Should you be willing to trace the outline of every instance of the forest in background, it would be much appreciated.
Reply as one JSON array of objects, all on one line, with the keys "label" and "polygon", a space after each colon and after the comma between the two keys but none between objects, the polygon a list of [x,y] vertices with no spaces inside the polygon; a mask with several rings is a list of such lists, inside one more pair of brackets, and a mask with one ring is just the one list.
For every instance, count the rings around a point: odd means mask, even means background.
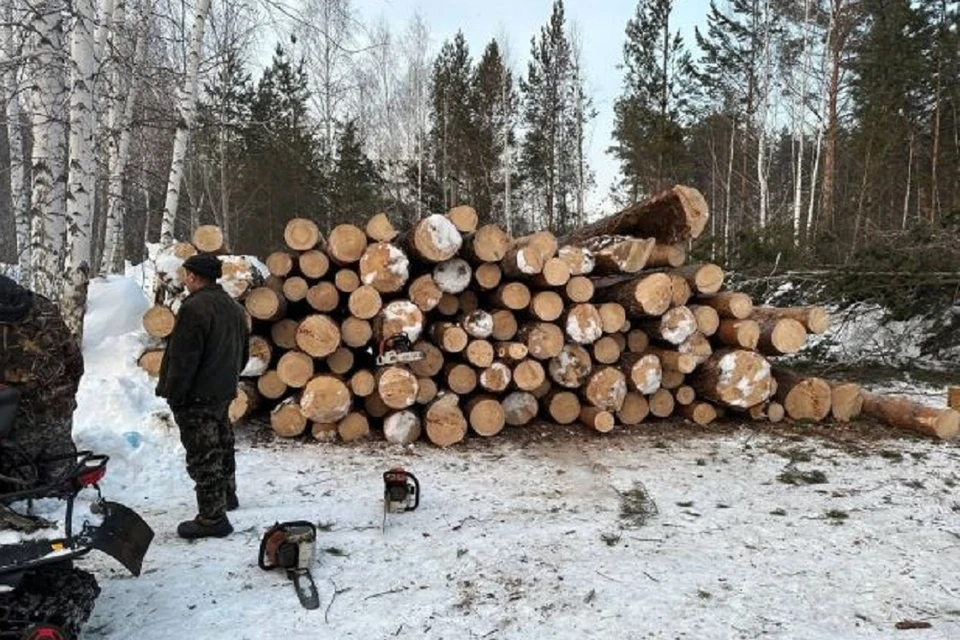
[{"label": "forest in background", "polygon": [[[59,298],[77,322],[88,278],[144,257],[146,243],[185,238],[198,223],[218,223],[232,251],[263,255],[282,246],[283,223],[292,216],[309,216],[326,228],[384,210],[400,225],[458,204],[473,204],[485,221],[496,221],[516,235],[544,227],[561,234],[599,215],[585,204],[591,190],[609,191],[614,202],[624,205],[679,182],[700,188],[713,208],[710,226],[692,250],[729,268],[827,268],[868,281],[873,273],[924,273],[941,293],[958,281],[960,218],[960,1],[935,0],[713,0],[692,43],[681,37],[674,23],[675,0],[641,0],[623,30],[622,89],[614,103],[614,137],[604,143],[621,168],[615,185],[596,184],[586,149],[586,131],[596,114],[583,71],[575,21],[556,0],[531,42],[467,42],[462,33],[433,33],[426,14],[403,25],[364,21],[350,0],[305,0],[294,7],[270,1],[72,0],[3,0],[0,62],[5,110],[0,142],[0,262],[20,263],[22,277],[40,291]],[[265,66],[261,59],[265,37],[275,44]]]}]

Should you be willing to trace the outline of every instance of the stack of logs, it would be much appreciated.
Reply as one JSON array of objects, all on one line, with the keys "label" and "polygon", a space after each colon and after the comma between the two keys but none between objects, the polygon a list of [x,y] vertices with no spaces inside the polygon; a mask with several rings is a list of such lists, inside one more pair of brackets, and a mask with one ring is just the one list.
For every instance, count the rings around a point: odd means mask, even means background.
[{"label": "stack of logs", "polygon": [[[412,229],[400,233],[383,213],[373,216],[364,227],[340,224],[324,240],[315,222],[300,217],[289,221],[284,235],[288,249],[268,255],[266,282],[245,292],[242,301],[252,319],[251,360],[230,414],[234,420],[269,402],[273,429],[284,438],[309,432],[317,439],[357,440],[378,427],[388,441],[407,444],[425,435],[434,444],[448,446],[462,441],[470,430],[483,437],[540,419],[553,424],[581,423],[601,433],[654,418],[682,417],[706,426],[728,411],[763,420],[850,421],[862,411],[894,425],[948,438],[960,429],[960,415],[866,393],[856,384],[801,377],[769,361],[801,350],[809,334],[826,332],[830,319],[821,307],[781,308],[755,306],[747,294],[725,289],[723,268],[713,264],[687,264],[684,243],[700,235],[709,217],[706,202],[696,189],[679,186],[560,238],[546,231],[514,239],[495,224],[479,225],[477,213],[467,205],[421,219]],[[375,365],[388,340],[403,333],[424,359],[409,364]]]}]

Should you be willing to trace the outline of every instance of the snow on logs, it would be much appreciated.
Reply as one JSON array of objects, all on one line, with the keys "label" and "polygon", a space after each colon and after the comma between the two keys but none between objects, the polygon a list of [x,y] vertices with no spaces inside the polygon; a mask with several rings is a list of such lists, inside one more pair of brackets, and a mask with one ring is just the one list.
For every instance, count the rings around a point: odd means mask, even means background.
[{"label": "snow on logs", "polygon": [[[354,441],[379,432],[390,442],[407,444],[423,438],[440,446],[452,446],[471,434],[488,437],[539,419],[562,424],[580,422],[595,433],[656,419],[683,418],[705,427],[731,409],[756,420],[852,420],[862,413],[906,429],[948,438],[955,430],[955,414],[876,399],[856,385],[799,376],[770,363],[802,349],[809,335],[826,332],[830,319],[821,307],[778,308],[754,305],[749,295],[726,288],[720,265],[688,263],[683,244],[701,233],[707,214],[702,198],[692,189],[677,187],[561,238],[545,230],[515,239],[496,224],[486,224],[472,207],[458,205],[443,215],[428,215],[407,230],[399,228],[382,212],[363,223],[336,225],[326,237],[311,219],[290,219],[284,234],[286,248],[266,256],[267,279],[247,278],[235,293],[251,318],[250,358],[229,417],[238,421],[259,407],[270,409],[270,423],[279,436]],[[153,341],[140,359],[141,367],[156,374],[164,340],[174,328],[176,307],[162,302],[144,314],[144,328]],[[417,362],[377,365],[375,359],[397,335],[404,335],[424,357]],[[208,229],[199,235],[204,247],[217,246],[216,235]],[[190,255],[200,248],[183,242],[170,255]],[[222,256],[224,264],[243,273],[236,256]]]}]

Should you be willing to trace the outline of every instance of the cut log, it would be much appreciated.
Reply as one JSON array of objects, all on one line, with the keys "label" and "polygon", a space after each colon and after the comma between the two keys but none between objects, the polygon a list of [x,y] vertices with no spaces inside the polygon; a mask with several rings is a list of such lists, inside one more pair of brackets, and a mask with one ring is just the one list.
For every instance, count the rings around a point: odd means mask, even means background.
[{"label": "cut log", "polygon": [[695,355],[681,353],[676,350],[663,348],[651,345],[645,351],[658,357],[661,363],[662,369],[671,369],[681,373],[688,374],[694,371],[698,364],[698,359]]},{"label": "cut log", "polygon": [[244,377],[249,377],[263,375],[267,370],[273,358],[273,349],[269,341],[261,336],[255,335],[251,335],[248,340],[248,349],[249,359],[240,375]]},{"label": "cut log", "polygon": [[696,317],[697,321],[698,331],[708,337],[714,335],[717,331],[719,327],[720,321],[719,315],[716,310],[711,307],[703,305],[690,305],[689,307]]},{"label": "cut log", "polygon": [[490,262],[480,263],[474,272],[474,279],[482,290],[493,290],[499,285],[502,279],[502,271],[500,267],[497,263]]},{"label": "cut log", "polygon": [[274,344],[282,349],[288,350],[296,348],[296,330],[299,323],[295,320],[287,318],[279,321],[272,325],[270,330],[271,340]]},{"label": "cut log", "polygon": [[696,301],[700,304],[711,307],[716,310],[721,318],[737,319],[741,320],[750,317],[753,311],[753,305],[750,297],[746,294],[739,292],[732,292],[726,291],[715,294],[698,296]]},{"label": "cut log", "polygon": [[[298,326],[296,333],[296,343],[301,350],[316,358],[323,358],[331,354],[340,346],[341,336],[340,329],[332,319],[322,314],[314,314],[303,319]],[[337,420],[319,420],[330,422]]]},{"label": "cut log", "polygon": [[571,276],[581,276],[591,274],[595,267],[595,259],[591,250],[580,247],[568,245],[560,248],[558,252],[558,257],[562,260],[567,263]]},{"label": "cut log", "polygon": [[615,367],[603,366],[594,369],[581,391],[581,395],[589,405],[613,412],[618,411],[622,406],[627,390],[626,379],[623,373]]},{"label": "cut log", "polygon": [[466,315],[460,319],[460,324],[469,336],[476,338],[484,339],[490,337],[493,331],[494,324],[493,317],[490,313],[482,310],[477,310]]},{"label": "cut log", "polygon": [[686,259],[686,253],[685,248],[681,245],[656,244],[647,262],[647,267],[679,267],[683,265]]},{"label": "cut log", "polygon": [[191,242],[176,242],[170,250],[169,253],[177,258],[181,261],[198,253],[197,249]]},{"label": "cut log", "polygon": [[796,353],[805,345],[807,334],[803,324],[790,318],[766,318],[759,321],[760,335],[757,349],[766,355],[773,356],[792,354]]},{"label": "cut log", "polygon": [[369,285],[363,285],[351,293],[348,299],[348,306],[350,313],[354,316],[365,320],[369,320],[375,317],[380,311],[382,307],[382,300],[380,294],[377,289]]},{"label": "cut log", "polygon": [[298,267],[303,276],[310,279],[316,280],[325,276],[329,272],[330,263],[326,254],[319,250],[315,249],[302,253],[298,258]]},{"label": "cut log", "polygon": [[688,376],[689,384],[694,387],[699,397],[731,407],[747,408],[765,401],[773,394],[774,383],[769,363],[761,355],[751,351],[739,350],[725,350],[714,353],[707,361],[703,363],[694,375]]},{"label": "cut log", "polygon": [[230,404],[228,408],[228,420],[234,425],[238,423],[255,411],[261,403],[262,399],[256,388],[256,386],[247,382],[241,382],[238,386],[237,395]]},{"label": "cut log", "polygon": [[337,425],[337,431],[340,438],[343,442],[354,442],[365,438],[370,435],[370,428],[368,419],[364,413],[355,411],[347,414]]},{"label": "cut log", "polygon": [[643,330],[637,329],[633,329],[627,333],[627,349],[632,353],[644,353],[647,349],[650,343],[649,338]]},{"label": "cut log", "polygon": [[436,382],[431,378],[418,377],[419,389],[416,400],[417,404],[424,405],[428,404],[434,400],[437,396],[439,391]]},{"label": "cut log", "polygon": [[618,421],[622,424],[629,426],[633,426],[639,424],[644,421],[649,414],[649,404],[647,398],[639,392],[633,391],[628,391],[624,399],[624,402],[621,408],[616,414]]},{"label": "cut log", "polygon": [[622,211],[580,228],[562,239],[562,244],[581,245],[584,240],[592,237],[604,235],[624,235],[645,238],[655,238],[660,244],[674,244],[698,237],[702,233],[709,218],[709,212],[707,204],[700,192],[693,188],[678,185],[643,202],[639,202]]},{"label": "cut log", "polygon": [[609,411],[590,406],[582,406],[580,412],[579,417],[579,421],[586,426],[601,433],[606,433],[612,430],[616,424],[616,420],[614,414]]},{"label": "cut log", "polygon": [[380,331],[376,332],[380,340],[387,338],[404,334],[411,343],[416,342],[420,337],[424,324],[424,314],[415,304],[408,300],[394,300],[387,304],[377,318],[377,325]]},{"label": "cut log", "polygon": [[461,205],[452,208],[447,212],[447,217],[454,225],[459,232],[463,234],[469,234],[475,232],[477,229],[479,219],[476,211],[473,207],[466,205]]},{"label": "cut log", "polygon": [[310,286],[304,278],[297,276],[285,278],[283,286],[283,293],[285,298],[290,302],[299,302],[305,299]]},{"label": "cut log", "polygon": [[696,393],[692,386],[686,385],[682,385],[675,390],[674,394],[677,404],[684,406],[692,404],[696,399]]},{"label": "cut log", "polygon": [[515,278],[529,278],[537,274],[541,273],[544,265],[544,260],[539,252],[533,247],[523,247],[514,245],[499,263],[503,274],[508,277]]},{"label": "cut log", "polygon": [[593,369],[592,359],[588,351],[578,344],[565,344],[558,355],[550,359],[548,366],[550,378],[557,384],[563,387],[573,389],[583,386]]},{"label": "cut log", "polygon": [[313,421],[330,423],[339,421],[348,414],[351,404],[352,396],[347,386],[335,376],[321,375],[312,379],[306,386],[300,398],[300,409],[304,416]]},{"label": "cut log", "polygon": [[674,369],[664,369],[662,373],[660,384],[661,388],[672,390],[678,389],[683,386],[686,380],[686,375]]},{"label": "cut log", "polygon": [[308,251],[313,249],[318,244],[320,237],[320,232],[318,227],[312,220],[301,218],[293,218],[287,222],[284,232],[284,239],[288,247],[296,251]]},{"label": "cut log", "polygon": [[543,382],[540,386],[535,389],[531,390],[530,393],[539,399],[543,398],[552,391],[554,387],[550,381],[545,378]]},{"label": "cut log", "polygon": [[435,283],[431,274],[424,274],[413,280],[409,287],[408,292],[411,300],[425,313],[430,311],[437,307],[443,295],[443,293]]},{"label": "cut log", "polygon": [[459,309],[461,313],[468,314],[480,309],[480,303],[479,298],[473,290],[468,289],[457,296],[459,303]]},{"label": "cut log", "polygon": [[553,257],[544,262],[541,272],[533,277],[532,281],[534,285],[542,287],[560,287],[565,285],[570,279],[571,275],[569,265],[564,261],[557,257]]},{"label": "cut log", "polygon": [[361,286],[360,276],[353,269],[345,268],[337,271],[334,277],[334,283],[337,289],[344,293],[351,293]]},{"label": "cut log", "polygon": [[444,364],[444,356],[440,349],[434,344],[425,340],[421,340],[413,344],[413,349],[422,353],[424,357],[420,360],[410,364],[410,369],[419,377],[432,377],[438,375],[442,369]]},{"label": "cut log", "polygon": [[315,310],[323,313],[327,313],[336,309],[339,305],[339,291],[335,285],[329,282],[321,282],[309,288],[307,292],[306,299],[309,305]]},{"label": "cut log", "polygon": [[253,318],[270,322],[278,320],[282,318],[286,310],[286,301],[282,294],[266,286],[254,288],[248,293],[244,301],[244,306]]},{"label": "cut log", "polygon": [[522,247],[533,247],[541,257],[544,262],[557,255],[559,245],[557,239],[553,233],[549,231],[539,231],[517,239],[514,245]]},{"label": "cut log", "polygon": [[194,231],[192,237],[192,243],[200,253],[218,253],[224,250],[224,241],[221,229],[215,225],[200,225]]},{"label": "cut log", "polygon": [[715,407],[709,403],[703,402],[695,402],[681,407],[680,412],[687,419],[701,426],[707,426],[715,421],[718,415]]},{"label": "cut log", "polygon": [[442,350],[448,353],[458,353],[463,351],[466,347],[469,341],[469,337],[464,329],[458,325],[450,322],[437,322],[432,325],[431,330],[433,342]]},{"label": "cut log", "polygon": [[267,371],[257,379],[257,389],[261,396],[267,399],[274,400],[282,398],[288,390],[287,386],[280,380],[279,376],[275,370]]},{"label": "cut log", "polygon": [[155,338],[167,338],[172,334],[176,321],[176,317],[172,310],[162,305],[154,305],[145,312],[142,319],[143,326],[148,335]]},{"label": "cut log", "polygon": [[949,387],[947,395],[947,403],[949,408],[957,410],[960,410],[960,386],[956,387]]},{"label": "cut log", "polygon": [[307,425],[307,420],[301,412],[301,408],[296,402],[295,398],[289,398],[275,407],[271,412],[270,417],[271,427],[278,436],[286,438],[291,438],[299,436],[303,434]]},{"label": "cut log", "polygon": [[715,339],[721,344],[731,347],[755,350],[759,344],[760,332],[760,328],[757,322],[753,320],[735,320],[727,318],[720,320],[718,329],[715,335]]},{"label": "cut log", "polygon": [[487,262],[496,263],[503,259],[511,248],[512,240],[510,236],[496,224],[488,224],[481,227],[463,242],[463,256],[475,263]]},{"label": "cut log", "polygon": [[371,322],[351,316],[345,319],[341,325],[341,335],[343,343],[349,347],[354,348],[362,348],[369,344],[372,338],[373,332]]},{"label": "cut log", "polygon": [[593,296],[597,299],[604,302],[619,302],[631,317],[661,316],[670,307],[672,299],[672,288],[669,275],[661,273],[654,273],[598,290]]},{"label": "cut log", "polygon": [[265,264],[270,274],[277,277],[284,278],[291,274],[295,263],[294,257],[289,253],[285,251],[274,251],[266,257]]},{"label": "cut log", "polygon": [[512,370],[512,378],[514,383],[517,388],[523,391],[533,391],[542,385],[546,380],[546,374],[544,369],[540,362],[530,359],[526,359],[517,363]]},{"label": "cut log", "polygon": [[955,439],[960,429],[960,412],[955,410],[932,407],[921,404],[902,396],[885,396],[863,391],[863,413],[892,427],[916,432],[945,440]]},{"label": "cut log", "polygon": [[540,360],[547,360],[559,355],[564,345],[564,332],[556,325],[551,323],[538,322],[526,324],[517,331],[517,339],[525,344],[528,348],[530,356]]},{"label": "cut log", "polygon": [[525,358],[529,355],[529,350],[525,343],[517,342],[497,342],[494,346],[496,358],[511,362],[517,362]]},{"label": "cut log", "polygon": [[597,308],[592,303],[582,303],[573,306],[568,309],[563,323],[566,334],[570,339],[579,344],[591,344],[600,338],[603,333],[603,324],[601,316]]},{"label": "cut log", "polygon": [[477,396],[469,401],[466,407],[470,426],[474,432],[483,437],[489,437],[495,435],[501,431],[505,424],[505,411],[500,402],[491,396]]},{"label": "cut log", "polygon": [[491,336],[494,340],[501,341],[512,340],[516,335],[518,331],[518,324],[515,316],[510,310],[501,309],[492,314],[494,326]]},{"label": "cut log", "polygon": [[672,306],[685,306],[693,296],[693,292],[688,282],[684,278],[672,273],[669,276],[671,280],[671,302]]},{"label": "cut log", "polygon": [[434,214],[420,220],[412,229],[398,240],[398,244],[405,249],[410,257],[429,263],[438,263],[453,258],[458,252],[462,245],[462,238],[460,233],[452,222],[444,216],[439,214]]},{"label": "cut log", "polygon": [[602,332],[608,334],[612,334],[621,331],[626,321],[626,311],[623,306],[615,302],[608,302],[600,305],[598,308],[601,320]]},{"label": "cut log", "polygon": [[522,426],[531,422],[536,416],[539,410],[539,404],[536,397],[532,393],[521,391],[516,391],[507,395],[502,401],[505,423],[511,426]]},{"label": "cut log", "polygon": [[281,296],[283,295],[283,278],[273,275],[269,275],[264,281],[263,286],[267,287],[276,293]]},{"label": "cut log", "polygon": [[380,293],[395,293],[401,291],[409,278],[409,262],[406,255],[395,245],[385,242],[377,242],[366,247],[359,261],[359,270],[361,282],[365,285],[371,286]]},{"label": "cut log", "polygon": [[697,364],[698,365],[707,360],[713,354],[713,349],[708,338],[701,333],[696,332],[688,338],[688,339],[678,346],[678,351],[682,354],[689,354],[695,356]]},{"label": "cut log", "polygon": [[708,263],[683,266],[675,269],[670,272],[685,279],[693,290],[699,294],[711,294],[719,292],[724,282],[724,273],[722,268],[717,265]]},{"label": "cut log", "polygon": [[654,337],[674,345],[680,345],[697,331],[697,323],[695,314],[684,306],[669,308],[660,318],[642,321],[637,324],[649,337]]},{"label": "cut log", "polygon": [[365,369],[361,369],[353,374],[350,379],[349,384],[350,389],[355,396],[364,398],[372,394],[376,389],[376,378],[372,371]]},{"label": "cut log", "polygon": [[655,244],[654,239],[645,239],[613,235],[615,236],[602,236],[591,238],[585,241],[580,245],[592,251],[595,261],[593,275],[633,274],[638,272],[646,266]]},{"label": "cut log", "polygon": [[378,393],[373,393],[364,398],[363,404],[364,406],[364,410],[370,418],[381,419],[388,415],[391,411],[389,407],[386,406]]},{"label": "cut log", "polygon": [[831,383],[831,413],[834,420],[842,423],[849,422],[859,416],[862,410],[863,399],[862,388],[858,383]]},{"label": "cut log", "polygon": [[661,388],[654,392],[650,397],[648,401],[649,405],[650,414],[656,417],[662,418],[666,418],[672,415],[675,407],[675,400],[673,395],[669,390]]},{"label": "cut log", "polygon": [[417,441],[420,437],[422,429],[420,419],[416,412],[409,410],[394,412],[384,419],[383,429],[385,441],[395,444],[409,444]]},{"label": "cut log", "polygon": [[585,276],[573,276],[566,284],[564,290],[565,297],[572,302],[577,303],[582,303],[592,301],[595,291],[595,287],[592,280]]},{"label": "cut log", "polygon": [[474,339],[468,344],[465,353],[467,361],[474,367],[480,369],[484,369],[492,365],[495,355],[493,346],[489,341],[481,339]]},{"label": "cut log", "polygon": [[458,397],[454,394],[448,394],[437,399],[427,410],[424,419],[425,430],[428,438],[432,443],[441,447],[447,447],[462,441],[467,433],[467,421],[458,405]]},{"label": "cut log", "polygon": [[829,383],[818,377],[802,377],[786,369],[777,367],[772,370],[777,386],[775,397],[784,407],[788,416],[795,420],[822,421],[830,414],[832,393]]},{"label": "cut log", "polygon": [[327,241],[326,253],[331,260],[342,266],[355,264],[361,259],[367,247],[367,237],[364,231],[352,224],[339,224],[330,231]]},{"label": "cut log", "polygon": [[441,315],[448,316],[454,316],[458,314],[460,310],[460,297],[450,294],[442,293],[441,297],[436,309]]},{"label": "cut log", "polygon": [[341,376],[346,374],[354,367],[355,358],[353,350],[343,346],[341,346],[326,358],[326,363],[331,372]]},{"label": "cut log", "polygon": [[579,399],[575,393],[568,391],[553,391],[545,395],[543,405],[551,420],[561,425],[571,424],[579,419],[581,404]]},{"label": "cut log", "polygon": [[527,310],[532,316],[542,321],[551,322],[560,318],[564,310],[564,305],[562,297],[554,291],[540,291],[533,295]]},{"label": "cut log", "polygon": [[512,381],[512,369],[503,362],[494,362],[491,366],[483,370],[479,376],[479,385],[485,390],[490,392],[499,393],[505,391]]},{"label": "cut log", "polygon": [[314,375],[314,362],[312,356],[300,351],[289,351],[279,358],[277,365],[277,375],[288,387],[298,389],[304,387]]},{"label": "cut log", "polygon": [[151,349],[144,352],[138,359],[138,365],[152,377],[158,377],[164,353],[164,349]]},{"label": "cut log", "polygon": [[388,366],[379,370],[376,375],[377,385],[377,391],[386,406],[391,409],[398,410],[407,408],[415,404],[419,388],[419,384],[416,375],[407,369],[397,366]]},{"label": "cut log", "polygon": [[460,363],[449,363],[444,366],[446,381],[446,387],[455,393],[461,395],[465,395],[470,393],[476,389],[478,382],[478,375],[476,370],[472,367],[466,364]]},{"label": "cut log", "polygon": [[314,439],[319,442],[334,442],[338,439],[337,423],[329,423],[311,422],[310,425],[311,434]]},{"label": "cut log", "polygon": [[433,273],[433,278],[435,283],[442,292],[455,295],[460,293],[466,290],[470,283],[472,278],[472,270],[469,264],[464,260],[460,258],[453,258],[437,264],[434,268]]},{"label": "cut log", "polygon": [[830,321],[829,314],[821,307],[817,306],[786,308],[781,308],[765,306],[759,306],[753,308],[753,317],[758,320],[769,318],[788,318],[800,322],[806,330],[813,334],[823,334],[829,329]]},{"label": "cut log", "polygon": [[365,227],[365,231],[368,237],[375,242],[390,242],[396,238],[398,233],[386,213],[380,212],[371,217],[367,222]]},{"label": "cut log", "polygon": [[663,372],[660,360],[655,354],[628,353],[622,356],[619,364],[621,371],[625,373],[630,382],[631,388],[644,395],[651,395],[660,388]]},{"label": "cut log", "polygon": [[[621,357],[622,349],[618,341],[612,336],[603,336],[592,345],[593,358],[599,363],[608,365],[617,363]],[[615,334],[618,336],[622,334]]]},{"label": "cut log", "polygon": [[621,353],[627,351],[627,346],[628,342],[627,339],[628,331],[622,330],[621,332],[609,334],[609,335],[604,337],[610,338],[615,341],[619,348]]}]

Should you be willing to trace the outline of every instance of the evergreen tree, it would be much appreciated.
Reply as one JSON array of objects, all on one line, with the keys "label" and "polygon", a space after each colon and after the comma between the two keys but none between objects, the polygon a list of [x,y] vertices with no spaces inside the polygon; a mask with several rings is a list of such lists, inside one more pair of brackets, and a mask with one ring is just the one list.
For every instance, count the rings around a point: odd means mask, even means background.
[{"label": "evergreen tree", "polygon": [[337,142],[336,162],[333,173],[330,177],[330,194],[329,207],[336,212],[339,220],[363,226],[368,218],[381,207],[382,201],[380,193],[383,182],[375,164],[363,151],[363,144],[358,134],[355,121],[351,120],[346,122]]},{"label": "evergreen tree", "polygon": [[692,84],[692,62],[679,31],[671,32],[670,20],[673,8],[673,0],[639,0],[634,18],[627,23],[624,50],[624,92],[615,104],[614,143],[611,150],[620,162],[624,188],[632,202],[643,195],[655,193],[669,184],[683,181],[686,175],[686,155],[683,126],[689,107],[689,94]]},{"label": "evergreen tree", "polygon": [[453,41],[444,43],[434,63],[431,91],[432,122],[431,141],[433,149],[433,162],[444,191],[444,209],[470,200],[473,187],[470,180],[470,169],[472,145],[475,136],[472,125],[470,100],[471,90],[472,66],[469,50],[462,32],[458,32]]}]

